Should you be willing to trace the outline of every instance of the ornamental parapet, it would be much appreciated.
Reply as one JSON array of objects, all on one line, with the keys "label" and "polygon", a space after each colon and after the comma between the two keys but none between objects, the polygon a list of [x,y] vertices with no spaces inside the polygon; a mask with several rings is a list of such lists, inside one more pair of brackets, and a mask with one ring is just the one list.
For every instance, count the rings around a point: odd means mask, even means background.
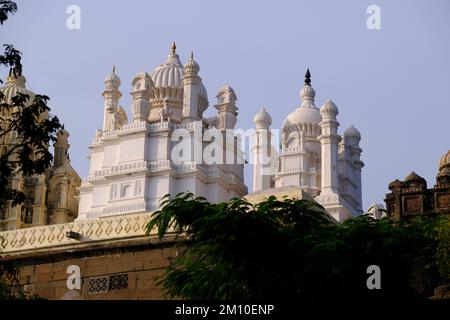
[{"label": "ornamental parapet", "polygon": [[[61,224],[50,225],[33,227],[8,231],[0,232],[0,256],[8,255],[30,251],[43,250],[47,248],[64,247],[69,247],[113,240],[145,237],[146,226],[150,219],[152,212],[144,212],[146,213],[132,214],[96,219],[90,219]],[[157,230],[153,230],[149,235],[155,235]]]}]

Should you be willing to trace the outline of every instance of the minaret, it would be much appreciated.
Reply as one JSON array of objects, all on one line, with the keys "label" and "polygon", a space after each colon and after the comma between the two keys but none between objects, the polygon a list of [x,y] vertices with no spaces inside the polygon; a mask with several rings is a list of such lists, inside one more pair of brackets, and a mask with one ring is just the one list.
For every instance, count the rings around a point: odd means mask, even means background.
[{"label": "minaret", "polygon": [[139,72],[134,78],[132,82],[132,86],[133,88],[130,94],[132,97],[132,106],[133,122],[147,121],[150,113],[151,105],[150,98],[152,98],[153,94],[152,90],[154,85],[152,80],[149,74],[145,72]]},{"label": "minaret", "polygon": [[362,150],[359,145],[361,138],[361,134],[353,125],[344,131],[344,163],[345,165],[347,161],[352,164],[346,168],[348,169],[345,173],[349,175],[348,179],[351,179],[354,184],[354,190],[352,194],[357,203],[357,210],[361,212],[363,211],[362,196],[362,190],[361,171],[364,166],[364,162],[361,160],[361,156]]},{"label": "minaret", "polygon": [[184,76],[182,77],[183,89],[183,98],[182,121],[184,123],[186,123],[198,120],[199,86],[201,82],[201,79],[198,75],[200,68],[198,64],[193,57],[192,51],[190,57],[184,68]]},{"label": "minaret", "polygon": [[106,87],[102,94],[104,98],[104,112],[103,131],[109,131],[117,129],[118,124],[116,120],[116,114],[119,110],[119,100],[122,95],[119,89],[121,83],[120,78],[116,75],[114,66],[111,74],[107,76],[104,80]]},{"label": "minaret", "polygon": [[63,129],[57,133],[57,139],[54,145],[54,167],[56,168],[62,165],[68,161],[68,150],[70,146],[69,142],[68,144],[69,133],[67,130]]},{"label": "minaret", "polygon": [[254,165],[253,166],[253,192],[267,189],[272,187],[271,184],[272,180],[271,167],[271,137],[270,126],[272,122],[271,117],[263,107],[255,116],[253,120],[256,127],[256,130],[254,136],[254,145],[252,149]]},{"label": "minaret", "polygon": [[322,117],[322,120],[319,125],[321,126],[321,134],[318,138],[321,144],[321,155],[322,153],[321,170],[322,178],[321,195],[330,193],[334,194],[338,194],[338,145],[340,137],[338,136],[337,131],[339,124],[336,118],[338,112],[338,108],[331,100],[327,100],[324,105],[320,109],[320,113]]}]

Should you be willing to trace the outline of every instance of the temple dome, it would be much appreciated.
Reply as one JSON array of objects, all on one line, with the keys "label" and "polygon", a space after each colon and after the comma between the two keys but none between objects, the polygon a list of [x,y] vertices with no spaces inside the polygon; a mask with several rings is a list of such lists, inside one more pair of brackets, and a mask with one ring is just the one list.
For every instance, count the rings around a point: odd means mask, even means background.
[{"label": "temple dome", "polygon": [[26,94],[30,95],[30,99],[28,101],[32,101],[34,94],[33,92],[25,88],[26,81],[25,77],[23,75],[16,77],[14,75],[10,75],[9,77],[8,75],[6,82],[4,86],[0,88],[0,92],[2,92],[4,96],[4,98],[3,102],[10,104],[11,104],[12,100],[12,98],[18,94],[19,93]]},{"label": "temple dome", "polygon": [[174,43],[168,56],[164,64],[157,67],[152,73],[151,77],[154,83],[155,87],[183,87],[182,81],[181,79],[184,73],[184,69],[179,57],[176,53],[176,47],[175,43]]},{"label": "temple dome", "polygon": [[322,118],[320,114],[319,109],[315,107],[300,107],[295,110],[295,111],[288,115],[283,124],[283,128],[287,126],[302,124],[312,123],[314,124],[318,124],[321,122]]}]

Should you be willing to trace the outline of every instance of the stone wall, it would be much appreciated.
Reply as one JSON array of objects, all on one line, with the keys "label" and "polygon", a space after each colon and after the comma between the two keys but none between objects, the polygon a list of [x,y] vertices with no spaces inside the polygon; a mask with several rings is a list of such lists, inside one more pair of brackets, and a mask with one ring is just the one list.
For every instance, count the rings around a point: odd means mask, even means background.
[{"label": "stone wall", "polygon": [[[82,248],[55,250],[44,252],[2,257],[4,261],[12,259],[20,265],[19,280],[26,294],[35,295],[48,299],[78,299],[87,300],[110,299],[163,299],[161,287],[157,285],[155,277],[163,274],[164,270],[183,248],[183,244],[169,237],[161,240],[146,238],[90,245]],[[70,265],[80,266],[81,290],[69,290],[67,286],[67,279],[72,274],[67,272]]]}]

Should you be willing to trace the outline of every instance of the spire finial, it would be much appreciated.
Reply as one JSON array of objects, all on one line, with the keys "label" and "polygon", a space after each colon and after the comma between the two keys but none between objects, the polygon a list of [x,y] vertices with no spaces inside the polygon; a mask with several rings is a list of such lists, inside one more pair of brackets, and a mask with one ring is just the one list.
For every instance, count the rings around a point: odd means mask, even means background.
[{"label": "spire finial", "polygon": [[311,81],[311,76],[309,68],[308,67],[305,75],[305,79],[304,83],[307,85],[310,85]]},{"label": "spire finial", "polygon": [[176,45],[175,41],[174,41],[171,48],[172,52],[172,54],[175,54],[176,52]]},{"label": "spire finial", "polygon": [[112,73],[115,74],[115,65],[113,65]]},{"label": "spire finial", "polygon": [[194,60],[194,58],[193,51],[191,51],[190,55],[190,59],[193,60]]}]

